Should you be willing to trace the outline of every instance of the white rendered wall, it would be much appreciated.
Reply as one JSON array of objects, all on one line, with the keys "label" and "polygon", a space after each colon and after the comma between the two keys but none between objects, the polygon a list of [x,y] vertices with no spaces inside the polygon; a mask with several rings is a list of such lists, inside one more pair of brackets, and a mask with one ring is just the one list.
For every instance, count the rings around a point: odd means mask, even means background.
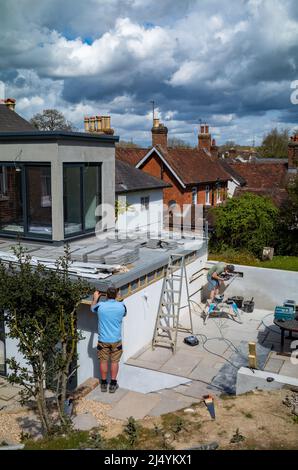
[{"label": "white rendered wall", "polygon": [[[229,296],[243,296],[245,300],[254,298],[256,308],[273,310],[276,305],[282,305],[285,299],[295,300],[298,304],[298,272],[273,269],[252,267],[250,266],[235,265],[235,270],[238,271],[243,272],[243,278],[236,278],[226,290],[225,294]],[[209,264],[211,267],[211,262]]]},{"label": "white rendered wall", "polygon": [[[121,201],[121,206],[125,207],[125,201],[129,205],[129,209],[124,213],[119,214],[117,222],[117,227],[119,231],[145,231],[149,228],[151,233],[157,233],[161,231],[163,226],[163,191],[159,188],[154,190],[132,192],[118,195],[118,200]],[[146,197],[149,196],[149,210],[141,210],[141,197]]]},{"label": "white rendered wall", "polygon": [[[152,339],[162,287],[162,279],[126,298],[124,302],[127,308],[127,315],[123,322],[123,348],[124,352],[121,361],[125,361],[139,350],[148,344]],[[79,366],[78,373],[78,385],[90,377],[99,377],[99,366],[96,352],[97,336],[97,316],[90,312],[90,307],[86,305],[82,305],[78,315],[78,327],[82,332],[85,339],[79,342],[78,347],[78,362]],[[187,265],[187,272],[188,280],[191,280],[191,276],[204,268],[206,261],[206,254]],[[206,276],[202,276],[189,284],[189,291],[190,295],[201,288],[206,280]],[[186,293],[184,284],[182,292],[182,300],[183,306],[186,302]],[[189,326],[184,313],[181,317],[185,326]],[[200,302],[200,291],[192,299]]]},{"label": "white rendered wall", "polygon": [[[16,339],[12,339],[6,336],[5,341],[5,345],[6,359],[10,359],[14,357],[15,358],[17,362],[19,362],[22,367],[27,367],[28,365],[24,358],[24,357],[18,350],[17,346],[18,342]],[[6,369],[7,374],[11,373],[10,369],[7,364]],[[6,335],[9,331],[6,325],[5,330]]]},{"label": "white rendered wall", "polygon": [[[162,285],[162,279],[139,291],[125,299],[124,303],[127,307],[127,315],[123,322],[123,343],[124,353],[121,361],[125,361],[152,340],[153,332],[157,314]],[[82,334],[84,339],[80,340],[77,347],[78,357],[78,385],[91,377],[99,377],[99,365],[97,357],[96,345],[98,337],[97,328],[97,315],[90,312],[90,306],[81,304],[78,313],[78,329]],[[187,265],[187,273],[189,282],[193,274],[197,273],[203,269],[206,263],[207,255],[203,255],[191,263]],[[18,360],[25,366],[26,364],[22,356],[18,353],[16,341],[6,338],[6,357],[10,358],[14,356]],[[206,276],[204,275],[189,283],[189,294],[192,295],[195,291],[199,290],[206,281]],[[185,305],[186,301],[186,293],[185,284],[183,284],[182,295],[182,304]],[[188,319],[183,311],[181,317],[184,326],[188,326]],[[200,301],[200,290],[196,295],[192,296],[193,300]]]}]

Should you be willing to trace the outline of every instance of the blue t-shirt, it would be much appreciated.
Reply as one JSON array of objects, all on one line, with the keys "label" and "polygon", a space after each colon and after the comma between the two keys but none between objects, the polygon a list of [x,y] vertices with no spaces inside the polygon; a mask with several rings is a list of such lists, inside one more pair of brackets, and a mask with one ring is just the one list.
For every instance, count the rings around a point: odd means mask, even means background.
[{"label": "blue t-shirt", "polygon": [[126,308],[124,304],[114,299],[109,299],[105,301],[100,301],[95,305],[91,307],[91,311],[97,314],[98,318],[98,341],[103,342],[109,343],[113,343],[121,341],[121,329],[123,317],[126,315]]}]

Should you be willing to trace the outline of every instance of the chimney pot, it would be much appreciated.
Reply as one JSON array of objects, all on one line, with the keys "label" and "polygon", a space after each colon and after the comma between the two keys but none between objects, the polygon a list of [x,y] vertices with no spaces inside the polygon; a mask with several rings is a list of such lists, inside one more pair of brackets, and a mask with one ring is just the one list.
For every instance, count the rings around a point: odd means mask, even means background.
[{"label": "chimney pot", "polygon": [[13,111],[15,110],[16,100],[12,98],[7,98],[4,102],[7,107]]},{"label": "chimney pot", "polygon": [[152,134],[152,146],[154,146],[159,145],[165,149],[167,149],[167,140],[168,128],[161,123],[160,124],[159,119],[154,119],[153,126],[151,130]]},{"label": "chimney pot", "polygon": [[211,150],[211,136],[209,133],[209,126],[206,124],[200,126],[200,132],[198,136],[198,148],[202,149],[206,149],[209,153]]},{"label": "chimney pot", "polygon": [[153,126],[154,128],[158,128],[160,124],[159,121],[159,119],[158,118],[154,118],[153,122]]},{"label": "chimney pot", "polygon": [[95,117],[90,117],[89,120],[89,132],[95,132]]},{"label": "chimney pot", "polygon": [[100,116],[96,116],[96,130],[97,132],[101,132],[102,130],[102,117]]},{"label": "chimney pot", "polygon": [[84,117],[84,126],[85,132],[89,132],[89,117]]}]

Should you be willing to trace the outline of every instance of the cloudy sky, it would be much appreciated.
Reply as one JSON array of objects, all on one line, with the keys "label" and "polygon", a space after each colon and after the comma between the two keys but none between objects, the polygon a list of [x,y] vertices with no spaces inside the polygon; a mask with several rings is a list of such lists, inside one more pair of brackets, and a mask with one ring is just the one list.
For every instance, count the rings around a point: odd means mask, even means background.
[{"label": "cloudy sky", "polygon": [[291,103],[291,83],[298,78],[298,0],[41,0],[0,0],[0,79],[5,85],[5,96],[17,98],[17,111],[26,118],[46,108],[57,108],[81,130],[84,115],[111,114],[113,127],[120,138],[149,146],[152,115],[150,101],[154,99],[161,120],[168,126],[170,134],[195,144],[200,119],[209,123],[219,143],[231,140],[244,144],[259,143],[265,133],[273,127],[297,127],[298,106]]}]

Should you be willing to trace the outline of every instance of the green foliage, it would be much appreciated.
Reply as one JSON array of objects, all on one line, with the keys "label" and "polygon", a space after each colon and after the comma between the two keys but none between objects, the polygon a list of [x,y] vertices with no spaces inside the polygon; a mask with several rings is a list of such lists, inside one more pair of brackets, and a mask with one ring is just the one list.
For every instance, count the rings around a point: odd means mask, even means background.
[{"label": "green foliage", "polygon": [[175,420],[171,426],[171,430],[174,434],[175,435],[179,434],[182,430],[186,430],[186,424],[184,419],[179,416],[178,415],[175,419]]},{"label": "green foliage", "polygon": [[258,149],[259,154],[264,158],[287,158],[288,153],[289,129],[284,129],[280,131],[276,128],[273,128],[264,138],[262,144]]},{"label": "green foliage", "polygon": [[298,256],[298,176],[292,181],[290,182],[287,188],[288,197],[287,198],[282,205],[280,209],[278,224],[277,229],[279,234],[277,246],[277,252],[280,254],[287,255]]},{"label": "green foliage", "polygon": [[102,428],[90,432],[88,440],[85,442],[80,443],[80,448],[82,449],[86,449],[86,448],[90,449],[94,449],[101,450],[105,449],[107,444],[105,439],[104,438],[101,433]]},{"label": "green foliage", "polygon": [[211,260],[222,261],[227,263],[259,267],[266,268],[286,270],[293,271],[298,271],[298,257],[292,256],[274,256],[272,260],[262,261],[246,251],[229,248],[219,253],[209,252],[209,259]]},{"label": "green foliage", "polygon": [[129,416],[127,423],[124,428],[124,432],[127,437],[128,442],[131,447],[133,447],[136,443],[139,437],[139,434],[140,428],[135,419],[131,416],[130,418]]},{"label": "green foliage", "polygon": [[75,130],[73,124],[67,121],[64,116],[61,112],[55,109],[46,109],[41,113],[37,113],[31,118],[30,123],[40,131],[56,131],[54,130],[70,131]]},{"label": "green foliage", "polygon": [[[69,275],[70,255],[68,247],[65,248],[65,255],[57,261],[56,270],[49,270],[40,264],[33,267],[30,263],[31,258],[19,244],[14,250],[19,262],[13,265],[0,262],[0,303],[5,313],[5,320],[8,327],[8,336],[17,341],[18,351],[24,358],[26,365],[22,366],[14,357],[6,361],[11,371],[7,378],[10,382],[22,386],[21,397],[23,404],[33,399],[36,404],[44,432],[49,433],[65,432],[70,429],[70,418],[64,414],[64,403],[66,399],[67,387],[71,365],[76,358],[76,346],[81,337],[76,327],[76,310],[82,298],[90,292],[90,286],[84,281],[70,279]],[[45,384],[54,391],[55,399],[55,405],[45,398]],[[53,419],[53,413],[56,409],[59,418]]]},{"label": "green foliage", "polygon": [[211,209],[215,220],[215,229],[210,240],[210,249],[216,252],[221,252],[229,248],[241,249],[246,250],[256,256],[261,256],[262,252],[264,246],[273,246],[275,239],[275,231],[278,214],[278,210],[272,202],[267,198],[249,193],[245,193],[239,197],[227,200],[225,204]]},{"label": "green foliage", "polygon": [[241,442],[245,440],[245,437],[239,432],[239,428],[237,428],[236,431],[232,437],[230,441],[230,443],[237,443]]},{"label": "green foliage", "polygon": [[115,202],[115,218],[117,222],[118,216],[127,212],[133,212],[134,210],[134,209],[126,200],[125,202],[120,199],[116,199]]},{"label": "green foliage", "polygon": [[72,431],[66,435],[56,436],[48,436],[44,438],[36,440],[30,439],[24,442],[25,446],[24,450],[57,450],[78,449],[87,447],[87,443],[89,442],[89,431]]}]

